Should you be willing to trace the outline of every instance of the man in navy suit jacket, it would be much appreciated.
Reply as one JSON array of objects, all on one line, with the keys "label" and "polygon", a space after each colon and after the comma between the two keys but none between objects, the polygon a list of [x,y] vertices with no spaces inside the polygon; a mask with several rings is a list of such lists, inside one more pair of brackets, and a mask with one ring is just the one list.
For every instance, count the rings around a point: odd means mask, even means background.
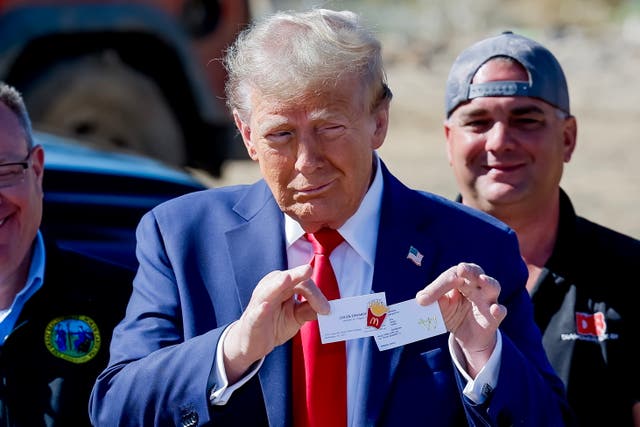
[{"label": "man in navy suit jacket", "polygon": [[434,195],[408,189],[392,176],[376,153],[386,137],[391,96],[385,80],[379,43],[354,13],[316,10],[304,13],[277,13],[242,33],[226,57],[228,102],[250,157],[259,163],[264,179],[253,185],[214,189],[188,195],[163,204],[146,215],[139,224],[137,253],[140,263],[126,317],[114,332],[109,367],[102,373],[93,390],[89,411],[95,426],[132,425],[304,425],[304,420],[294,417],[292,377],[292,342],[302,325],[329,311],[329,302],[311,279],[312,246],[303,236],[325,228],[338,230],[345,239],[330,256],[342,298],[385,291],[388,305],[414,299],[423,306],[437,302],[449,333],[381,352],[372,337],[349,340],[346,345],[347,402],[330,401],[327,412],[346,404],[348,426],[390,425],[507,425],[560,426],[568,419],[563,388],[544,355],[539,332],[533,321],[530,301],[524,286],[527,276],[513,231],[488,216]]}]

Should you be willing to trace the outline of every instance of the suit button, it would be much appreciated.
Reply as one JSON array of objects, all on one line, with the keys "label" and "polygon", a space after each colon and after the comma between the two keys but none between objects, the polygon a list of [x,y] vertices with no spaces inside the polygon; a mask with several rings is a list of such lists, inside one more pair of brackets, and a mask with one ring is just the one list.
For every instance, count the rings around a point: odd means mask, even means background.
[{"label": "suit button", "polygon": [[182,424],[183,427],[193,427],[198,425],[199,418],[197,412],[193,411],[191,411],[183,414],[181,418]]}]

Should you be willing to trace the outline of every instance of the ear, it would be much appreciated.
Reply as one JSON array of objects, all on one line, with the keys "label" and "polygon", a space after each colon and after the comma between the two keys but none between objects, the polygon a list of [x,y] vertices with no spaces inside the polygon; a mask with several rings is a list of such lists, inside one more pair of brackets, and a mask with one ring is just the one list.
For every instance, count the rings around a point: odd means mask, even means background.
[{"label": "ear", "polygon": [[44,148],[40,145],[36,145],[32,148],[32,152],[30,158],[31,162],[31,166],[35,174],[37,180],[41,188],[42,187],[42,183],[44,171]]},{"label": "ear", "polygon": [[572,155],[575,149],[577,141],[577,122],[575,116],[569,116],[565,121],[563,131],[564,162],[567,163],[571,160]]},{"label": "ear", "polygon": [[233,110],[233,115],[235,124],[239,131],[246,149],[250,158],[255,161],[257,158],[257,152],[255,146],[251,140],[251,129],[249,123],[244,121],[237,110]]},{"label": "ear", "polygon": [[446,119],[443,123],[444,130],[446,142],[446,149],[448,161],[450,166],[452,166],[453,152],[452,154],[453,149],[453,145],[450,124],[448,119]]},{"label": "ear", "polygon": [[375,127],[372,143],[372,147],[374,150],[380,148],[384,142],[388,130],[390,105],[390,101],[385,101],[375,109],[374,113]]}]

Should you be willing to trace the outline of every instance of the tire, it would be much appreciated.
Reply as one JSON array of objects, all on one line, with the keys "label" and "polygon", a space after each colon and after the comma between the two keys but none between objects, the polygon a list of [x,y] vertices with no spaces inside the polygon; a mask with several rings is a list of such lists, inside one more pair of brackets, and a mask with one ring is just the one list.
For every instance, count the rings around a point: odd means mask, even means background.
[{"label": "tire", "polygon": [[152,79],[124,64],[112,53],[93,55],[59,63],[48,69],[22,91],[25,101],[30,112],[34,128],[79,139],[99,148],[110,150],[136,152],[158,159],[175,166],[185,166],[187,157],[183,132],[159,88]]}]

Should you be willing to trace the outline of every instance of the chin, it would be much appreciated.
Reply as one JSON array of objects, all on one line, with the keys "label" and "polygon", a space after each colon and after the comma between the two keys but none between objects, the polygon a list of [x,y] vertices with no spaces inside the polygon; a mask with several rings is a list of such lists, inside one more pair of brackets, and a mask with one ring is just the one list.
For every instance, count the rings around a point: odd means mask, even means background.
[{"label": "chin", "polygon": [[339,219],[332,210],[326,210],[321,208],[313,207],[311,209],[301,212],[297,210],[288,214],[300,224],[306,230],[316,230],[324,227],[328,227],[336,229],[345,222]]},{"label": "chin", "polygon": [[495,182],[478,189],[477,194],[482,198],[488,201],[497,201],[514,198],[518,196],[519,190],[517,187],[511,184],[499,182]]}]

